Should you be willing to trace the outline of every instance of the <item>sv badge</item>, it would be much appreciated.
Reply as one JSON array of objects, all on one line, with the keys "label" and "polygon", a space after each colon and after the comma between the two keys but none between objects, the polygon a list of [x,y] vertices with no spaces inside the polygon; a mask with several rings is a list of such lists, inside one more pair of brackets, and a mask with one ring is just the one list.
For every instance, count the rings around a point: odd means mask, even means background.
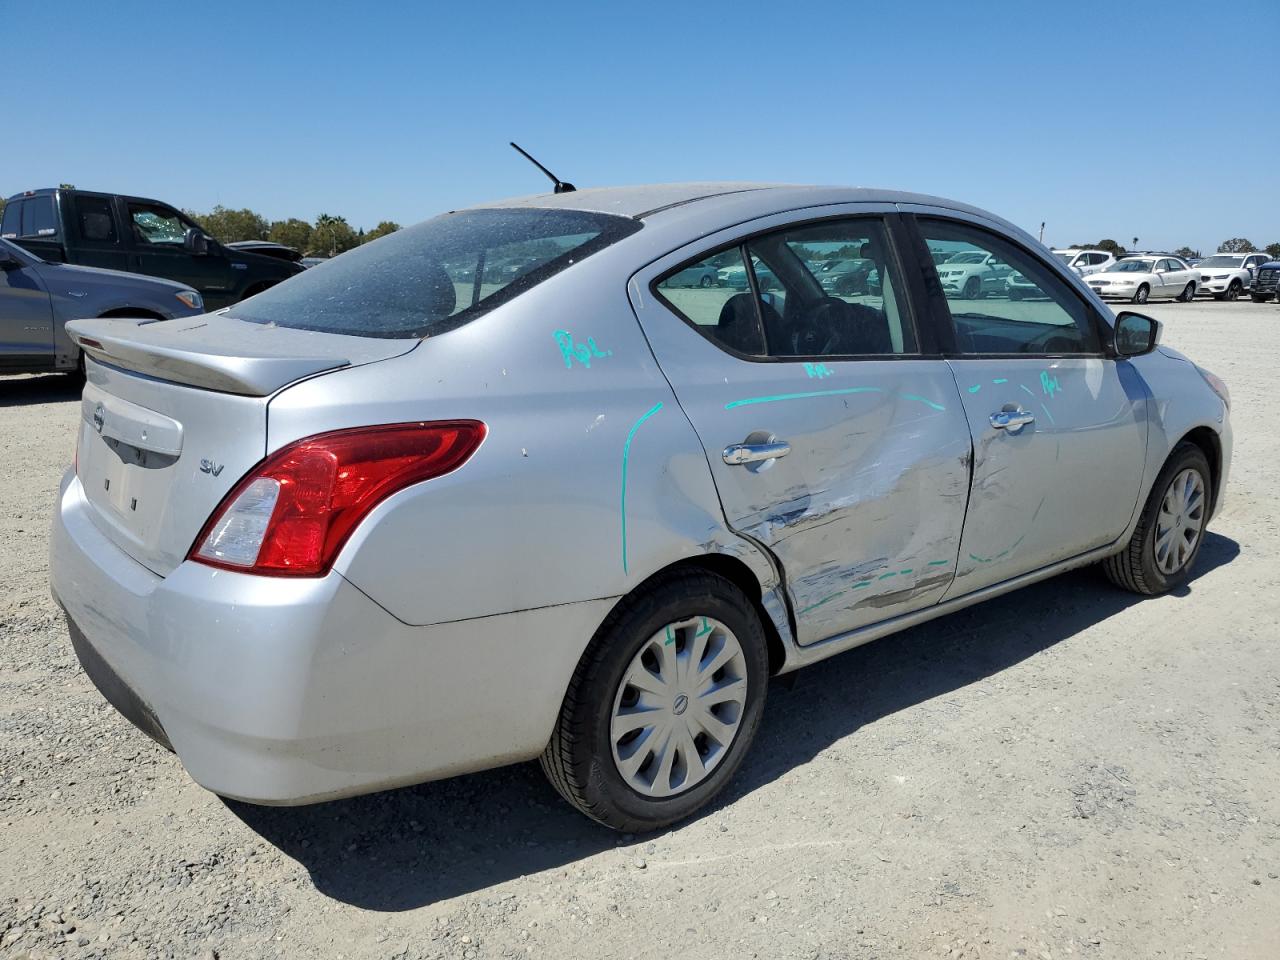
[{"label": "sv badge", "polygon": [[223,471],[223,465],[215,462],[209,459],[201,459],[199,467],[200,472],[216,477]]}]

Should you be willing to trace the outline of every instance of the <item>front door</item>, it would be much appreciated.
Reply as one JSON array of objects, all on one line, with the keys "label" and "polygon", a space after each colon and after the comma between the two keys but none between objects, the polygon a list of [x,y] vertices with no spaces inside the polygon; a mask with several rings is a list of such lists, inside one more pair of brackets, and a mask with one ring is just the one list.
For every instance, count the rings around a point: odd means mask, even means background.
[{"label": "front door", "polygon": [[[0,265],[0,365],[27,365],[37,358],[51,359],[53,352],[53,315],[50,297],[32,265],[26,265],[25,258],[12,260],[8,264]],[[24,256],[7,246],[14,258]]]},{"label": "front door", "polygon": [[[798,642],[807,644],[935,603],[952,582],[964,515],[970,443],[964,412],[948,365],[924,347],[901,278],[898,256],[880,216],[848,216],[794,227],[775,216],[761,234],[711,237],[695,252],[673,254],[637,275],[629,286],[633,304],[665,375],[702,441],[730,527],[771,552],[781,568],[796,619]],[[823,263],[854,258],[874,260],[879,281],[835,297],[818,281]],[[725,286],[690,288],[682,280],[693,266],[705,266],[727,280]],[[745,271],[746,289],[731,281]]]},{"label": "front door", "polygon": [[138,272],[187,284],[201,293],[207,309],[216,309],[231,303],[231,293],[236,283],[231,263],[221,245],[211,242],[206,255],[197,256],[185,248],[184,242],[187,229],[198,228],[174,209],[161,204],[130,200],[125,203],[128,217],[127,226],[131,232]]},{"label": "front door", "polygon": [[936,296],[932,300],[952,341],[947,347],[974,445],[972,486],[955,582],[948,596],[959,596],[1112,543],[1128,527],[1138,497],[1146,450],[1145,388],[1127,363],[1104,355],[1102,322],[1090,304],[1040,256],[974,224],[921,217],[916,225],[928,249],[994,250],[1036,287],[1017,301],[989,298],[981,303],[952,301]]}]

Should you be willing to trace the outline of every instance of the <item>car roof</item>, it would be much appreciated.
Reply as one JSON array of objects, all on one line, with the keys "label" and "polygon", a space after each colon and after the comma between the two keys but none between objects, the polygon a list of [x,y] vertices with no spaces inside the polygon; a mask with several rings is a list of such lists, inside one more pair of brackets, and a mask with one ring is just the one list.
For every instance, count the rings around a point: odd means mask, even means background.
[{"label": "car roof", "polygon": [[999,220],[986,211],[934,196],[882,189],[748,182],[690,182],[678,183],[589,188],[559,194],[549,193],[507,199],[478,205],[482,208],[534,207],[579,210],[612,214],[646,220],[697,203],[700,214],[718,205],[734,206],[736,212],[745,212],[747,207],[756,216],[813,206],[861,202],[906,203],[943,207]]}]

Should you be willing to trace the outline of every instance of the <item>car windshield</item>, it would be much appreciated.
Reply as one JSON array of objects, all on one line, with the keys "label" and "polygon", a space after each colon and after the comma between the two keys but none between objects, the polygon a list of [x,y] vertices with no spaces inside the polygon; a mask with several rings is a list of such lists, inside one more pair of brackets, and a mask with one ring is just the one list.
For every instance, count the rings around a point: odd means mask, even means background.
[{"label": "car windshield", "polygon": [[342,254],[227,309],[227,314],[239,320],[329,333],[380,338],[420,338],[452,330],[514,298],[558,272],[641,228],[639,221],[613,215],[568,210],[523,208],[470,210],[442,215]]},{"label": "car windshield", "polygon": [[1244,258],[1233,256],[1223,256],[1219,255],[1210,257],[1200,261],[1197,265],[1201,267],[1218,267],[1237,268],[1242,265]]},{"label": "car windshield", "polygon": [[1111,268],[1111,272],[1125,272],[1146,273],[1152,271],[1154,264],[1154,260],[1142,259],[1126,259],[1119,262]]},{"label": "car windshield", "polygon": [[967,263],[974,264],[983,262],[987,255],[981,252],[972,251],[952,255],[947,261],[947,263]]},{"label": "car windshield", "polygon": [[1070,264],[1074,257],[1075,257],[1075,253],[1069,253],[1057,252],[1056,255],[1064,262]]}]

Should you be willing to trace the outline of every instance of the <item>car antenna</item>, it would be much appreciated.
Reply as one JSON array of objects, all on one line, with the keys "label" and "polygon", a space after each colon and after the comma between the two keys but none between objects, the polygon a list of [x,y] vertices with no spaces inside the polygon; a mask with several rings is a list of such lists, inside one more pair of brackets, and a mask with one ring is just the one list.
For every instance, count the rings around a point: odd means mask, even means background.
[{"label": "car antenna", "polygon": [[572,192],[577,189],[573,184],[561,180],[547,168],[526,151],[514,142],[509,142],[512,147],[532,163],[554,183],[554,193],[558,194]]}]

